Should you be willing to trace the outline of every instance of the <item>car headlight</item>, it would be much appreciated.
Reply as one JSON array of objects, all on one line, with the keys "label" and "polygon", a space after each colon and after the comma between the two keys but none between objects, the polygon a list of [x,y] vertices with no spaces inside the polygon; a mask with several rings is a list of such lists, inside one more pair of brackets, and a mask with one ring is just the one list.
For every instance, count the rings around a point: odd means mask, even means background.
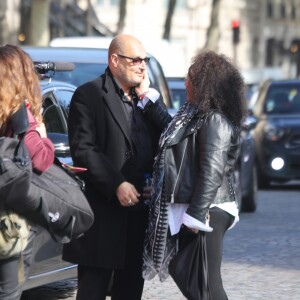
[{"label": "car headlight", "polygon": [[272,159],[271,164],[272,169],[278,171],[282,169],[284,167],[285,163],[284,159],[281,157],[276,157]]},{"label": "car headlight", "polygon": [[272,141],[277,141],[281,139],[284,135],[285,134],[285,130],[284,129],[274,125],[275,124],[267,124],[265,128],[265,136],[267,140]]}]

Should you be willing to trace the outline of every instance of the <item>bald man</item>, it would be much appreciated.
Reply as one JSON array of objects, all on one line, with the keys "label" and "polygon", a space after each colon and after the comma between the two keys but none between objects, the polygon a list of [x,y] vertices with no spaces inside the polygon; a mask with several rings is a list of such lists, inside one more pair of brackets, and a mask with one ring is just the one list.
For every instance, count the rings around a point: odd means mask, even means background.
[{"label": "bald man", "polygon": [[142,258],[144,237],[148,214],[148,208],[142,196],[143,189],[144,173],[151,173],[159,137],[164,127],[169,121],[170,117],[158,91],[150,87],[147,71],[147,65],[150,60],[141,42],[132,36],[123,34],[115,37],[110,44],[108,52],[108,67],[102,76],[77,88],[71,102],[68,121],[69,138],[72,158],[76,166],[87,168],[87,172],[83,176],[86,183],[86,194],[95,215],[95,221],[91,229],[82,237],[64,246],[63,259],[78,264],[78,285],[77,300],[105,300],[110,282],[113,274],[113,283],[111,291],[112,300],[136,300],[141,299],[144,282],[142,275]]}]

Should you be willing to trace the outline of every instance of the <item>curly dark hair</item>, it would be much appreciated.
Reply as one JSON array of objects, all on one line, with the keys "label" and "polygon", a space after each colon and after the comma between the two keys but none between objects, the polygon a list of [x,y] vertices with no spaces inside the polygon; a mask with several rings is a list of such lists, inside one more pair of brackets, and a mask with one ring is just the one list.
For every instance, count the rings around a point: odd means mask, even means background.
[{"label": "curly dark hair", "polygon": [[237,126],[241,126],[247,113],[247,108],[245,96],[245,85],[241,74],[231,61],[225,55],[221,55],[209,50],[205,50],[200,52],[192,59],[192,63],[188,72],[188,80],[191,82],[193,98],[189,100],[197,105],[200,111],[204,113],[214,110],[224,114],[227,118]]}]

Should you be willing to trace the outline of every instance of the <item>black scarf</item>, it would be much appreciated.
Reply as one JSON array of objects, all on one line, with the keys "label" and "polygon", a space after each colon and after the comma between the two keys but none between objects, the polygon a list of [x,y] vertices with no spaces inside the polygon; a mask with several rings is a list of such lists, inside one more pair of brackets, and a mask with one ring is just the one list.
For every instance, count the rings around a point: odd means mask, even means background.
[{"label": "black scarf", "polygon": [[151,280],[157,273],[161,281],[164,281],[168,275],[168,266],[171,259],[175,253],[175,245],[172,239],[167,239],[168,227],[168,204],[164,195],[164,166],[165,154],[167,147],[176,135],[180,129],[188,123],[198,111],[197,107],[189,103],[185,103],[179,110],[160,137],[158,154],[155,158],[153,174],[152,189],[151,202],[150,206],[148,227],[146,231],[143,259],[144,259],[143,272],[144,279]]}]

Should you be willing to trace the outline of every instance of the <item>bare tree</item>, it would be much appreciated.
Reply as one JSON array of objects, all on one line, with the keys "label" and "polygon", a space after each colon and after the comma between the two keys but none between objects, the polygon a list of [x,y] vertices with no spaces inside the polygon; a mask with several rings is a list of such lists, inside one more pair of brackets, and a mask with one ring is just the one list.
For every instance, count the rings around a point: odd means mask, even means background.
[{"label": "bare tree", "polygon": [[48,45],[50,38],[49,18],[50,6],[51,0],[32,0],[31,12],[30,33],[30,44],[40,46],[44,46]]},{"label": "bare tree", "polygon": [[176,5],[177,0],[169,0],[168,3],[168,7],[165,24],[164,28],[163,39],[168,40],[170,40],[171,34],[171,30],[172,20],[174,13]]},{"label": "bare tree", "polygon": [[20,25],[20,0],[0,0],[0,45],[7,44],[18,44],[18,37]]},{"label": "bare tree", "polygon": [[125,24],[125,20],[127,11],[126,10],[127,4],[127,0],[122,0],[120,1],[119,12],[119,20],[117,25],[117,29],[115,33],[116,35],[122,32],[124,28]]},{"label": "bare tree", "polygon": [[5,33],[8,32],[8,27],[5,16],[6,18],[7,2],[5,1],[0,1],[0,45],[2,45],[6,43],[6,38]]},{"label": "bare tree", "polygon": [[215,51],[217,50],[218,42],[220,34],[219,24],[218,17],[219,19],[220,4],[221,0],[213,0],[212,5],[211,18],[211,22],[209,27],[207,31],[207,37],[205,47]]}]

